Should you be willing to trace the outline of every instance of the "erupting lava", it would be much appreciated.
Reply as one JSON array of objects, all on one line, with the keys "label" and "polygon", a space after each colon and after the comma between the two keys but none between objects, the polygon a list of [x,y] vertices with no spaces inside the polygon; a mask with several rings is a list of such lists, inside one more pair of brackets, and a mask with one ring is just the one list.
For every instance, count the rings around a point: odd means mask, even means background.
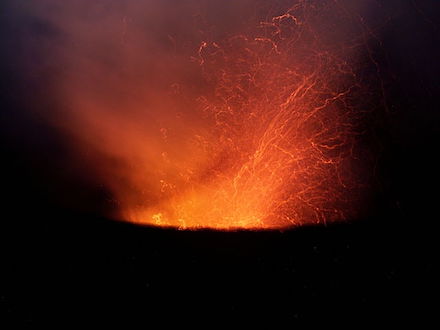
[{"label": "erupting lava", "polygon": [[[77,42],[69,48],[64,83],[59,86],[64,104],[63,121],[56,124],[71,133],[72,143],[99,181],[111,191],[118,206],[118,213],[115,217],[142,224],[183,228],[244,229],[270,229],[343,220],[358,216],[364,202],[367,178],[366,151],[362,148],[363,121],[371,106],[365,80],[359,73],[367,33],[338,1],[289,1],[289,6],[270,7],[262,1],[253,1],[255,8],[252,14],[242,13],[231,18],[231,26],[222,30],[209,21],[209,9],[196,11],[190,6],[169,11],[162,24],[169,26],[158,34],[153,23],[147,27],[137,15],[138,7],[107,18],[112,28],[94,30],[93,20],[70,21],[61,15],[58,19]],[[194,21],[179,24],[179,17],[187,13]],[[153,17],[160,10],[151,5],[149,11]]]}]

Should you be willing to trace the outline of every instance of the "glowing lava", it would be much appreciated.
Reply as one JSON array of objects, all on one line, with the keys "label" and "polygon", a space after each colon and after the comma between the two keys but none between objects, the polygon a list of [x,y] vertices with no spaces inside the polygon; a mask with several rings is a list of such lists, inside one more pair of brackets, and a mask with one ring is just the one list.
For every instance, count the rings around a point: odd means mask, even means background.
[{"label": "glowing lava", "polygon": [[[180,15],[194,12],[192,7],[168,13],[163,24],[173,26],[157,37],[153,26],[147,34],[136,12],[137,8],[125,9],[123,20],[107,29],[94,31],[92,21],[73,22],[71,30],[73,40],[81,40],[71,49],[61,94],[66,101],[63,124],[57,124],[72,135],[72,143],[99,181],[111,191],[118,206],[118,213],[115,217],[142,224],[183,228],[248,229],[281,228],[349,219],[358,215],[365,197],[365,167],[362,147],[359,142],[362,135],[362,119],[368,111],[364,83],[357,73],[360,55],[364,49],[364,34],[354,29],[353,33],[347,31],[353,24],[349,15],[334,1],[296,1],[293,5],[271,8],[261,4],[253,14],[242,13],[230,30],[214,33],[201,11],[187,17],[204,17],[203,24],[185,34],[178,23]],[[58,23],[68,25],[69,21],[61,16]],[[151,8],[152,17],[157,12]]]}]

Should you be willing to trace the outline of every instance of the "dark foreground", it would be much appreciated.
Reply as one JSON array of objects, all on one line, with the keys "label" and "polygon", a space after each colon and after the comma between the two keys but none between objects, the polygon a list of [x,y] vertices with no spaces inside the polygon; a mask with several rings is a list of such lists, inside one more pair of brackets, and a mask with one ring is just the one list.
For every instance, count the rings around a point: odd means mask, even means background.
[{"label": "dark foreground", "polygon": [[50,220],[34,219],[24,204],[12,217],[17,222],[2,233],[2,254],[1,321],[31,325],[53,323],[64,325],[79,322],[85,324],[94,321],[101,323],[139,323],[143,324],[201,322],[207,326],[220,321],[241,321],[271,325],[275,323],[293,324],[299,321],[314,322],[340,321],[361,323],[386,320],[396,322],[410,319],[427,323],[435,312],[434,273],[434,257],[432,235],[409,228],[406,224],[383,219],[324,227],[304,228],[283,232],[190,232],[144,228],[77,215],[54,212],[46,215]]}]

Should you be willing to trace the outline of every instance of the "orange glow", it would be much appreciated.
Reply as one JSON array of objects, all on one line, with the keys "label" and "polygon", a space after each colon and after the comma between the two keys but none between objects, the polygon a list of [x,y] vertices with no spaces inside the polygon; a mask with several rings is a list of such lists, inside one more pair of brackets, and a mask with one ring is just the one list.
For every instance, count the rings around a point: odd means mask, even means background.
[{"label": "orange glow", "polygon": [[[231,25],[217,31],[217,26],[209,21],[209,10],[192,2],[186,7],[171,10],[153,2],[141,7],[135,0],[128,7],[95,10],[110,10],[99,26],[95,24],[96,17],[80,18],[81,8],[71,3],[61,13],[55,2],[48,2],[59,11],[52,20],[68,31],[69,45],[61,45],[55,52],[66,61],[63,81],[57,86],[63,108],[58,115],[52,115],[52,121],[69,136],[76,160],[80,160],[99,182],[111,191],[119,210],[112,217],[140,224],[184,228],[243,229],[273,229],[346,220],[359,216],[365,198],[367,170],[360,141],[362,134],[362,119],[368,111],[368,91],[356,72],[365,43],[365,32],[355,24],[345,8],[332,1],[293,1],[289,6],[280,8],[256,7],[248,13],[243,6],[231,9]],[[191,17],[194,22],[180,21],[180,16]],[[153,20],[160,12],[163,20]]]}]

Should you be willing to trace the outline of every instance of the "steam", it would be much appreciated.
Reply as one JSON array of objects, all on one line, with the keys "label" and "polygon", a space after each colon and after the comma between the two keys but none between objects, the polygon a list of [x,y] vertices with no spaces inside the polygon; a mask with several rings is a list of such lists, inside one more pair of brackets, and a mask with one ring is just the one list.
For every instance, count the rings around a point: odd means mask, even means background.
[{"label": "steam", "polygon": [[359,141],[364,115],[370,111],[368,101],[361,101],[370,78],[359,77],[356,71],[366,55],[366,41],[373,33],[360,23],[358,14],[370,6],[370,1],[213,1],[139,1],[65,1],[45,0],[22,4],[27,13],[39,19],[54,32],[45,42],[45,55],[56,64],[57,70],[50,94],[56,97],[57,109],[43,114],[47,121],[64,135],[65,145],[81,168],[111,192],[118,206],[114,218],[144,223],[189,227],[281,227],[346,219],[354,216],[361,209],[366,179],[364,172],[367,166]]}]

